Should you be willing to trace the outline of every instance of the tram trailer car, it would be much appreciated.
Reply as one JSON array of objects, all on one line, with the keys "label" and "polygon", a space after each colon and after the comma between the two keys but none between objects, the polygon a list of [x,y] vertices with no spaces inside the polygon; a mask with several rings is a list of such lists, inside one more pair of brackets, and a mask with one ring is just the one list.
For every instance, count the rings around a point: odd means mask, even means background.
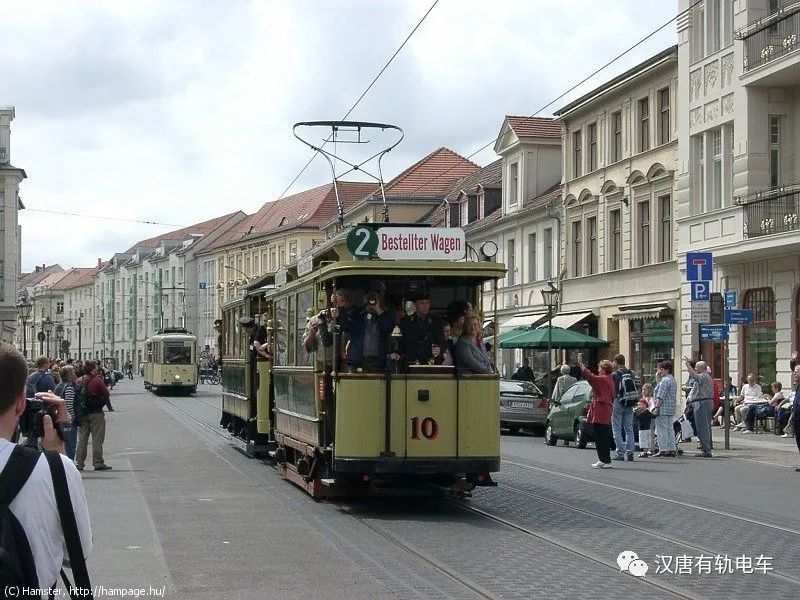
[{"label": "tram trailer car", "polygon": [[196,393],[198,378],[197,349],[197,338],[183,328],[164,328],[147,340],[144,373],[144,387],[156,394],[165,391],[170,391],[189,394]]},{"label": "tram trailer car", "polygon": [[[444,488],[464,494],[477,485],[494,485],[490,474],[500,470],[499,380],[496,374],[457,375],[452,366],[391,364],[379,373],[349,372],[342,357],[347,340],[338,327],[334,327],[334,350],[307,352],[302,342],[309,318],[331,309],[332,295],[338,294],[351,309],[363,306],[364,292],[376,282],[384,288],[383,305],[395,311],[397,322],[405,315],[412,297],[422,288],[431,295],[431,314],[443,314],[454,301],[470,302],[482,320],[487,318],[483,305],[484,287],[496,295],[497,280],[505,275],[504,265],[488,261],[464,262],[464,232],[456,228],[395,227],[366,224],[318,246],[307,256],[277,272],[266,288],[264,279],[252,283],[245,299],[227,304],[223,313],[223,423],[247,452],[271,450],[280,474],[318,497],[345,494],[355,489],[416,488]],[[242,317],[252,316],[267,329],[270,360],[256,360],[238,323]],[[435,236],[456,236],[445,245],[447,253],[418,251],[408,254],[400,237],[406,236],[417,249]],[[374,236],[389,240],[399,251],[376,252]],[[400,327],[395,327],[391,342],[396,345]],[[452,251],[460,244],[461,252]]]}]

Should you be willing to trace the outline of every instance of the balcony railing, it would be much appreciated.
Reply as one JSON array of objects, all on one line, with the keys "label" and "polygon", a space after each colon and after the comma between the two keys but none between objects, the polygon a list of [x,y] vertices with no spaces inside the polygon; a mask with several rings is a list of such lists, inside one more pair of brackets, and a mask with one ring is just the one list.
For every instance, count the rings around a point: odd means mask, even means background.
[{"label": "balcony railing", "polygon": [[800,2],[793,2],[735,32],[734,37],[744,42],[743,71],[747,72],[775,60],[780,57],[800,49]]},{"label": "balcony railing", "polygon": [[786,186],[780,186],[742,196],[736,198],[734,202],[742,206],[744,213],[744,237],[753,238],[794,231],[800,231],[800,183]]}]

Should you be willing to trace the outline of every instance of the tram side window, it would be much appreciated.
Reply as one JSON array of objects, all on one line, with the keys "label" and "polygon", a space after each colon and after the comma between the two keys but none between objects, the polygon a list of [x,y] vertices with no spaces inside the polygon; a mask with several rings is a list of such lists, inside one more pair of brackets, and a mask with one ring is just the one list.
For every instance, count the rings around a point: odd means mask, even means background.
[{"label": "tram side window", "polygon": [[275,364],[279,366],[287,366],[288,329],[289,323],[288,316],[288,299],[284,297],[279,299],[275,303],[275,321],[274,325],[275,347],[274,351],[275,357]]},{"label": "tram side window", "polygon": [[183,342],[164,342],[164,363],[173,365],[182,364],[191,364],[191,346],[185,346]]},{"label": "tram side window", "polygon": [[297,298],[296,338],[296,364],[302,366],[311,366],[313,363],[313,355],[307,352],[305,345],[301,343],[304,338],[305,332],[309,321],[308,314],[309,309],[314,309],[314,294],[313,289],[307,289],[298,293]]}]

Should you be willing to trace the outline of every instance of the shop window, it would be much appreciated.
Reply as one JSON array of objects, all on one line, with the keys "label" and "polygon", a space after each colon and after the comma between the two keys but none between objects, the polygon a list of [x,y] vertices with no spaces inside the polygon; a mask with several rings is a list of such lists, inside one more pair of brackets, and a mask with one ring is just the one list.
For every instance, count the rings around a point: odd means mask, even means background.
[{"label": "shop window", "polygon": [[641,383],[649,383],[655,385],[658,363],[663,360],[674,360],[674,316],[665,316],[657,319],[636,319],[630,321],[630,366],[640,378]]},{"label": "shop window", "polygon": [[744,293],[742,308],[754,310],[754,325],[743,326],[743,341],[744,367],[739,375],[744,377],[751,373],[755,374],[758,382],[769,392],[769,385],[776,379],[776,353],[777,353],[774,292],[770,287],[750,289]]}]

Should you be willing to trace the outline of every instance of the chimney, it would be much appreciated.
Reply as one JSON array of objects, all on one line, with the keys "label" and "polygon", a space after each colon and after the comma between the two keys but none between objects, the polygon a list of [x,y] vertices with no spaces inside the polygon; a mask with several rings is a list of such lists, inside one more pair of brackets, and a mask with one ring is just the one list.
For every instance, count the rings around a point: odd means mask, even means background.
[{"label": "chimney", "polygon": [[41,268],[39,265],[36,265],[35,268],[35,272],[38,273],[40,272]]},{"label": "chimney", "polygon": [[97,266],[100,267],[102,263],[102,258],[98,258],[97,261]]}]

